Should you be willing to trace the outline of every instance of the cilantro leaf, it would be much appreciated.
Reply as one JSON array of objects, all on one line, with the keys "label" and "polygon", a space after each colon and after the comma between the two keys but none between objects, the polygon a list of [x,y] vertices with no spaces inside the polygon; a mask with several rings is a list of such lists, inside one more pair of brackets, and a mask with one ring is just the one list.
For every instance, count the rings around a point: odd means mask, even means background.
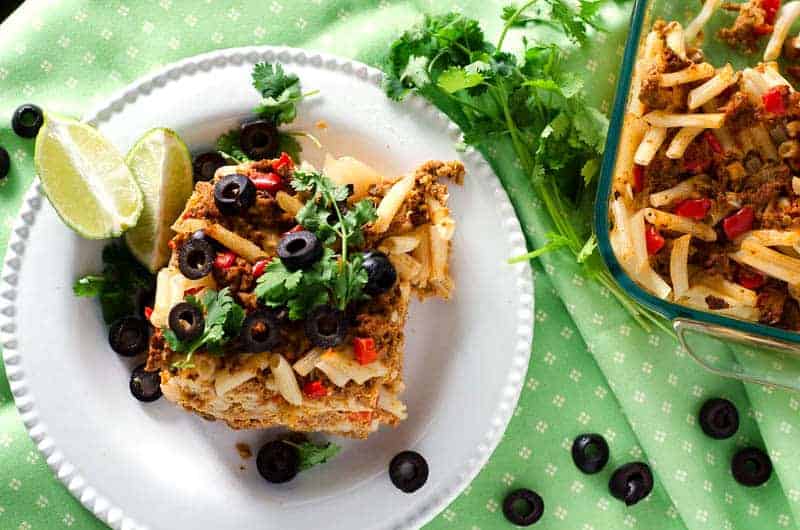
[{"label": "cilantro leaf", "polygon": [[313,308],[328,302],[330,297],[329,292],[332,288],[336,264],[334,252],[330,248],[326,248],[321,259],[308,269],[304,270],[289,271],[280,260],[274,260],[267,265],[264,273],[258,280],[254,292],[259,300],[269,307],[279,307],[286,306],[289,310],[289,318],[293,320],[303,319]]},{"label": "cilantro leaf", "polygon": [[216,143],[216,150],[226,158],[236,164],[240,164],[251,161],[250,159],[244,151],[242,150],[240,142],[240,129],[233,129],[219,137]]},{"label": "cilantro leaf", "polygon": [[90,274],[76,280],[73,286],[73,293],[80,297],[97,297],[100,302],[104,321],[109,324],[122,317],[135,314],[137,310],[136,297],[141,290],[153,290],[155,282],[153,275],[137,262],[123,242],[115,241],[104,248],[102,258],[104,265],[102,273],[98,274]]},{"label": "cilantro leaf", "polygon": [[468,71],[466,67],[464,68],[451,67],[439,76],[437,83],[440,88],[451,94],[460,90],[474,87],[479,85],[483,82],[484,77],[481,73]]},{"label": "cilantro leaf", "polygon": [[202,347],[211,354],[221,354],[224,345],[239,334],[245,317],[245,310],[235,302],[230,294],[230,289],[226,287],[219,291],[208,289],[204,290],[202,299],[198,300],[195,296],[188,296],[185,301],[197,306],[205,312],[205,324],[203,332],[199,337],[191,341],[180,341],[171,329],[165,327],[162,331],[163,335],[168,344],[173,351],[187,354],[184,359],[172,364],[179,368],[187,368],[193,366],[191,361],[193,353]]},{"label": "cilantro leaf", "polygon": [[341,447],[329,441],[323,445],[318,445],[311,442],[296,443],[288,440],[283,440],[283,442],[297,449],[299,457],[299,471],[303,471],[311,468],[317,465],[323,464],[336,456],[340,452]]},{"label": "cilantro leaf", "polygon": [[296,104],[304,98],[299,78],[296,74],[285,72],[280,64],[257,63],[252,73],[253,85],[261,94],[262,99],[254,112],[262,118],[270,119],[277,125],[292,122],[296,116]]},{"label": "cilantro leaf", "polygon": [[295,137],[295,136],[281,132],[279,132],[279,142],[278,151],[287,153],[295,163],[299,163],[301,159],[300,155],[302,151],[302,147]]}]

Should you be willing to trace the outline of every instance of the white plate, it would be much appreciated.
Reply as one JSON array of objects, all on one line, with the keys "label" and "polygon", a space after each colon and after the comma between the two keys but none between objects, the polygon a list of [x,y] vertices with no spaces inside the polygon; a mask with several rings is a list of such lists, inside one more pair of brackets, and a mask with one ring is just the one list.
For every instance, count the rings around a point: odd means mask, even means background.
[{"label": "white plate", "polygon": [[[452,186],[452,208],[457,222],[452,269],[458,287],[452,302],[412,303],[408,325],[405,374],[409,419],[396,429],[383,429],[366,441],[335,440],[345,448],[334,461],[302,474],[288,485],[273,486],[259,478],[253,459],[242,462],[233,445],[248,442],[255,450],[272,435],[266,431],[236,432],[187,413],[165,400],[143,405],[131,398],[127,386],[132,363],[112,354],[95,300],[75,299],[70,286],[79,275],[100,269],[101,243],[82,240],[65,228],[35,186],[28,194],[12,234],[3,276],[0,330],[6,368],[16,402],[29,432],[59,478],[81,502],[115,529],[163,529],[416,528],[432,518],[474,477],[499,441],[514,408],[527,367],[532,336],[533,293],[529,266],[506,266],[505,258],[525,251],[520,225],[498,180],[477,152],[456,153],[457,127],[419,97],[400,104],[390,102],[380,90],[381,73],[360,63],[294,49],[260,47],[220,51],[185,60],[131,86],[87,116],[124,152],[147,129],[161,125],[175,129],[195,152],[210,147],[215,137],[248,116],[258,97],[250,85],[250,68],[254,62],[278,60],[300,76],[305,89],[320,88],[321,95],[303,103],[292,129],[314,131],[333,155],[353,155],[390,175],[401,174],[429,159],[462,159],[468,168],[464,188]],[[391,457],[405,448],[421,452],[430,464],[428,484],[411,496],[392,487],[386,472]],[[306,157],[318,164],[323,153],[306,145]],[[320,119],[328,123],[327,132],[314,129]]]}]

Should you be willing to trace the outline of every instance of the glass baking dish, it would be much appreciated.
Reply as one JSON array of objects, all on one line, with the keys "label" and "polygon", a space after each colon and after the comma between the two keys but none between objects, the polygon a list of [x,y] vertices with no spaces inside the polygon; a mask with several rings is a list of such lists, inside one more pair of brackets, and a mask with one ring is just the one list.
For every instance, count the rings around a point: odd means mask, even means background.
[{"label": "glass baking dish", "polygon": [[[693,8],[688,10],[685,3],[668,0],[637,0],[634,4],[629,33],[624,53],[605,150],[595,209],[595,226],[599,249],[612,275],[632,298],[671,321],[682,347],[702,366],[723,376],[800,391],[800,333],[693,309],[661,299],[647,292],[630,278],[620,265],[611,247],[610,238],[609,202],[625,112],[629,98],[634,67],[641,46],[654,21],[662,18],[667,21],[675,20],[686,26],[700,8],[700,2],[692,3]],[[730,24],[736,16],[718,9],[704,29],[706,37],[702,47],[707,60],[717,66],[730,62],[737,70],[758,63],[761,53],[748,56],[738,53],[717,40],[714,36],[719,28]]]}]

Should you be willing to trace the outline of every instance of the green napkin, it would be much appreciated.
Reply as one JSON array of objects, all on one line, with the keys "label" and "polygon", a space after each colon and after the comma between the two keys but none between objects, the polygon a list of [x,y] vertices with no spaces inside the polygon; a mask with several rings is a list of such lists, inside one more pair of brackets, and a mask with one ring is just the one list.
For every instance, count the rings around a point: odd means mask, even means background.
[{"label": "green napkin", "polygon": [[[800,498],[800,458],[793,440],[800,427],[800,398],[783,392],[726,381],[699,370],[669,335],[642,332],[604,291],[583,278],[571,258],[553,253],[536,265],[536,330],[531,365],[517,410],[504,439],[481,474],[428,528],[482,530],[510,527],[501,514],[502,499],[508,491],[522,486],[537,490],[545,500],[545,515],[535,528],[567,530],[644,529],[748,529],[795,528]],[[258,44],[280,44],[324,50],[379,65],[392,39],[424,12],[459,9],[481,20],[490,34],[498,31],[501,2],[469,1],[244,0],[234,1],[206,0],[30,0],[0,28],[0,144],[10,151],[14,166],[7,185],[0,192],[0,247],[5,248],[9,227],[32,176],[32,144],[13,136],[7,120],[16,105],[28,101],[76,115],[138,77],[175,60],[217,48]],[[0,529],[103,528],[51,474],[19,422],[5,378],[0,373]],[[628,8],[609,5],[603,11],[610,34],[595,36],[589,51],[572,53],[572,66],[584,73],[595,103],[605,111],[609,109],[628,22]],[[509,162],[513,157],[507,144],[488,146],[484,151],[507,187],[531,244],[541,245],[550,224],[525,177]],[[631,460],[647,461],[656,472],[656,490],[643,502],[630,508],[608,495],[607,482],[614,467]],[[737,403],[743,423],[735,439],[718,442],[705,437],[694,419],[703,400],[717,395]],[[777,471],[765,486],[751,489],[740,486],[732,478],[728,466],[733,451],[745,445],[768,447]],[[611,463],[598,475],[582,475],[573,465],[569,451],[572,439],[582,432],[600,432],[611,446]]]}]

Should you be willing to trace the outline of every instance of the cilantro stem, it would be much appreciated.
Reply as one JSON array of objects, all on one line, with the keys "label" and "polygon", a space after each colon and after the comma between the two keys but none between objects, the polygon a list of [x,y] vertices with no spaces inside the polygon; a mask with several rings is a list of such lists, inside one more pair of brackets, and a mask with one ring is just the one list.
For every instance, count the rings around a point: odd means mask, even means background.
[{"label": "cilantro stem", "polygon": [[499,52],[502,48],[504,40],[508,31],[515,23],[519,17],[525,10],[538,1],[539,0],[531,0],[524,4],[513,13],[513,14],[506,22],[499,37],[496,48]]},{"label": "cilantro stem", "polygon": [[303,93],[302,92],[301,99],[304,98],[314,96],[320,93],[320,91],[319,89],[315,89],[310,91]]}]

